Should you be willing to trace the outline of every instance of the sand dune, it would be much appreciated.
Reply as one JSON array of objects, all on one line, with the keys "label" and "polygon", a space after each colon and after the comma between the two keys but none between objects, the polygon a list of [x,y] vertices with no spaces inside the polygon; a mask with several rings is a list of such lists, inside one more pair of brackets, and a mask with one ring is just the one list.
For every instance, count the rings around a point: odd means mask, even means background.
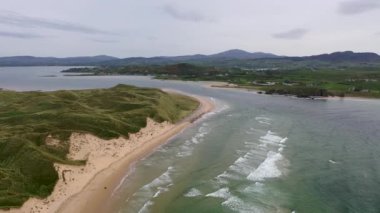
[{"label": "sand dune", "polygon": [[147,126],[135,134],[130,134],[128,139],[121,137],[117,139],[107,140],[103,140],[91,134],[83,134],[75,133],[70,136],[70,151],[67,157],[74,160],[88,160],[85,166],[74,166],[59,164],[54,164],[59,176],[59,180],[54,189],[53,193],[45,199],[30,198],[20,209],[12,209],[4,212],[42,213],[55,212],[101,212],[101,205],[104,200],[111,196],[113,189],[117,187],[121,180],[133,163],[152,152],[158,147],[187,127],[195,120],[214,108],[213,104],[209,99],[193,96],[201,103],[199,108],[193,113],[182,121],[176,124],[172,124],[167,122],[159,123],[147,118]]}]

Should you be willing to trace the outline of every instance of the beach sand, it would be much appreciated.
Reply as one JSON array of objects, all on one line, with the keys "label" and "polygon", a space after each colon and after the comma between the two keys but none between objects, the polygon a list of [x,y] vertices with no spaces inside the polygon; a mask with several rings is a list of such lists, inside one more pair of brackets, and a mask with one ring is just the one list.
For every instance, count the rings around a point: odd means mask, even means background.
[{"label": "beach sand", "polygon": [[148,118],[146,127],[134,134],[130,134],[128,140],[122,137],[110,140],[104,140],[96,137],[90,134],[85,134],[73,133],[70,138],[70,151],[67,157],[74,160],[88,160],[85,166],[75,166],[59,164],[54,164],[59,176],[59,180],[56,185],[52,194],[45,199],[30,198],[21,208],[4,211],[0,211],[10,213],[18,212],[27,213],[46,213],[57,212],[70,213],[77,212],[86,213],[103,212],[102,205],[112,194],[113,190],[118,186],[133,164],[135,162],[151,153],[161,145],[190,125],[194,121],[204,114],[213,110],[214,104],[210,99],[196,96],[192,96],[200,102],[200,105],[196,111],[186,118],[177,124],[173,124],[166,122],[158,123]]},{"label": "beach sand", "polygon": [[[249,88],[238,86],[238,85],[225,82],[213,81],[198,81],[201,82],[205,87],[209,88],[213,88],[231,90],[237,90],[247,92],[251,92],[255,93],[260,94],[260,92],[265,95],[267,95],[264,91],[253,88]],[[378,98],[365,97],[351,96],[340,97],[336,96],[330,96],[326,97],[313,97],[312,99],[315,100],[325,100],[340,101],[344,100],[353,101],[380,101]],[[272,96],[281,96],[297,98],[299,98],[294,95],[290,95],[270,94]],[[312,98],[300,98],[303,99],[310,99]]]}]

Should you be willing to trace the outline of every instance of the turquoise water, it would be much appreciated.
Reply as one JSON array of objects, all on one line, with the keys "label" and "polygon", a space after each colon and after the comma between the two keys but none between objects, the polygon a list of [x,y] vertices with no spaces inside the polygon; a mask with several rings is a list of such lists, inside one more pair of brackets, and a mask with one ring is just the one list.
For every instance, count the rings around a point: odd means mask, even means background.
[{"label": "turquoise water", "polygon": [[[259,95],[251,92],[224,90],[204,87],[200,83],[152,80],[146,77],[109,76],[105,77],[65,77],[57,74],[63,67],[35,67],[33,68],[0,68],[0,87],[18,90],[48,90],[110,87],[119,83],[175,89],[212,98],[217,105],[216,111],[207,115],[146,158],[136,163],[131,171],[126,171],[126,176],[109,200],[105,202],[104,209],[109,212],[298,212],[304,213],[323,212],[380,212],[380,114],[380,100],[310,100],[287,97]],[[55,74],[55,78],[39,76]]]}]

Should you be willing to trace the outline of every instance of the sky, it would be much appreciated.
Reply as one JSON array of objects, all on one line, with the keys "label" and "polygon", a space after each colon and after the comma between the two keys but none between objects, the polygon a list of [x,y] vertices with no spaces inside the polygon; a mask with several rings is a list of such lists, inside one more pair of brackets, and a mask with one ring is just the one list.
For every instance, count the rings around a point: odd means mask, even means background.
[{"label": "sky", "polygon": [[24,55],[66,57],[75,56],[111,55],[118,57],[136,57],[167,56],[197,54],[211,54],[231,49],[241,49],[252,52],[267,52],[280,55],[295,56],[311,55],[349,50],[360,52],[373,52],[380,53],[380,0],[189,0],[67,0],[63,1],[53,0],[1,0],[0,11],[0,56]]}]

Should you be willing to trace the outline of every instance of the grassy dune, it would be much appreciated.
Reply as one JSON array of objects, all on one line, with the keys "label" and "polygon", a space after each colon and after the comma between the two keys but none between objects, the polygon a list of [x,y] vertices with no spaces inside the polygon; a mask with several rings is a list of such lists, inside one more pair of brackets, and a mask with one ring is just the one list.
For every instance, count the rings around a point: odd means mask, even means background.
[{"label": "grassy dune", "polygon": [[[156,89],[146,89],[123,85],[119,85],[109,89],[101,89],[74,91],[37,92],[24,92],[0,91],[0,209],[20,206],[30,197],[46,197],[51,193],[58,178],[58,175],[53,166],[54,162],[69,164],[84,164],[85,162],[67,160],[66,155],[69,149],[68,140],[72,132],[80,132],[91,133],[103,139],[109,139],[137,132],[146,125],[146,118],[150,117],[159,122],[165,121],[176,122],[190,113],[198,107],[198,102],[185,96],[174,94],[168,94]],[[45,141],[48,136],[61,140],[58,145],[50,145]]]}]

